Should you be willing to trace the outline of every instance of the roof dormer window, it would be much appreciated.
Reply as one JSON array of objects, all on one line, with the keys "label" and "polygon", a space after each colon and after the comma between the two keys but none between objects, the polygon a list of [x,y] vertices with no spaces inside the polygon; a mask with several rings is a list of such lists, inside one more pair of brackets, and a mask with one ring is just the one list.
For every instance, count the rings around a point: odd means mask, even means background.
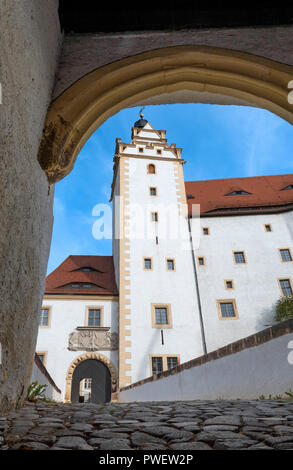
[{"label": "roof dormer window", "polygon": [[292,190],[293,188],[293,184],[289,184],[289,185],[281,189],[284,190]]},{"label": "roof dormer window", "polygon": [[236,190],[231,192],[227,194],[225,195],[227,196],[242,195],[248,195],[252,194],[248,192],[243,190]]}]

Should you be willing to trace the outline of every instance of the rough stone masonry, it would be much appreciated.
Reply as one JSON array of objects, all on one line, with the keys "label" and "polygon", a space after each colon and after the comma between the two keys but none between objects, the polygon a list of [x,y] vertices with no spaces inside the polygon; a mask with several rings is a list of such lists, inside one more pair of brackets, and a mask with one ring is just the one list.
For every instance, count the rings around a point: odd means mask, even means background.
[{"label": "rough stone masonry", "polygon": [[87,404],[61,404],[39,401],[35,403],[26,402],[22,409],[0,417],[0,450],[169,450],[244,450],[276,450],[293,449],[293,401],[277,400],[230,401],[224,400],[209,401],[205,400],[180,402],[167,402]]}]

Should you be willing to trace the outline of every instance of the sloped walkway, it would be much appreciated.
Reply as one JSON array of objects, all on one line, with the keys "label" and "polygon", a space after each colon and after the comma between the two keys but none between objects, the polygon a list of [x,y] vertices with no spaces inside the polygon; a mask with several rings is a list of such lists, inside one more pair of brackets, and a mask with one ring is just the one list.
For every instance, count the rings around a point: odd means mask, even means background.
[{"label": "sloped walkway", "polygon": [[211,401],[167,402],[88,404],[62,404],[39,402],[26,404],[22,409],[0,418],[0,450],[55,450],[62,449],[85,450],[152,450],[249,449],[254,450],[293,449],[293,402],[276,400],[234,401]]}]

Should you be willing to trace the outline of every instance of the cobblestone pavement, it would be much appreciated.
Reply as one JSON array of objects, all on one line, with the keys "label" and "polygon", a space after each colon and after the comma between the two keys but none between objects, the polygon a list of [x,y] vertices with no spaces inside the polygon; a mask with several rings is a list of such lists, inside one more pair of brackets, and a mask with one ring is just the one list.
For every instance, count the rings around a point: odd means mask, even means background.
[{"label": "cobblestone pavement", "polygon": [[26,403],[23,408],[0,418],[0,450],[65,450],[182,450],[247,449],[256,450],[293,449],[293,402],[269,400],[244,401],[240,400],[230,401],[197,401],[184,402],[167,402],[88,404],[58,404],[39,401],[35,403]]}]

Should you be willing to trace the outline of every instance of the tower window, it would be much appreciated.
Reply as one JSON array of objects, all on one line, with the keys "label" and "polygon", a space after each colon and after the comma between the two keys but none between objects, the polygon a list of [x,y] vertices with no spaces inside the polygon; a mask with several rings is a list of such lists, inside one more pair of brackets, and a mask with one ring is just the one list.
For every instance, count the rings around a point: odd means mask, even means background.
[{"label": "tower window", "polygon": [[264,227],[265,227],[265,231],[268,232],[272,232],[272,228],[271,224],[265,224]]},{"label": "tower window", "polygon": [[156,152],[159,156],[160,155],[162,154],[162,150],[161,149],[157,149]]},{"label": "tower window", "polygon": [[175,271],[175,260],[173,259],[168,259],[166,260],[167,264],[167,270],[170,271]]},{"label": "tower window", "polygon": [[203,257],[198,257],[198,264],[201,266],[205,265],[205,258]]},{"label": "tower window", "polygon": [[147,270],[151,270],[152,268],[152,259],[150,258],[144,258],[144,269]]},{"label": "tower window", "polygon": [[203,227],[202,229],[203,235],[209,235],[209,228],[207,227]]},{"label": "tower window", "polygon": [[292,295],[293,291],[292,290],[290,279],[281,279],[280,278],[279,283],[281,290],[283,296]]},{"label": "tower window", "polygon": [[152,327],[155,328],[171,328],[172,326],[171,313],[171,309],[169,304],[152,304]]},{"label": "tower window", "polygon": [[179,365],[180,361],[180,356],[178,355],[157,355],[155,356],[150,356],[150,370],[152,375],[156,375],[168,370],[169,370]]},{"label": "tower window", "polygon": [[158,220],[158,212],[152,212],[151,215],[151,220],[155,222],[159,221]]},{"label": "tower window", "polygon": [[245,264],[246,262],[245,255],[243,251],[239,252],[234,252],[234,259],[236,264]]},{"label": "tower window", "polygon": [[150,195],[152,196],[156,196],[157,194],[157,188],[155,187],[150,187]]},{"label": "tower window", "polygon": [[288,262],[292,261],[292,257],[291,252],[289,248],[285,248],[287,249],[281,249],[279,250],[282,262]]},{"label": "tower window", "polygon": [[226,289],[234,289],[234,285],[232,280],[225,280],[225,285]]},{"label": "tower window", "polygon": [[152,375],[156,375],[161,373],[162,371],[163,373],[163,357],[152,357]]},{"label": "tower window", "polygon": [[167,357],[167,366],[168,370],[169,370],[177,366],[178,364],[178,357],[176,356],[169,356],[171,357]]},{"label": "tower window", "polygon": [[139,153],[143,153],[144,151],[145,150],[141,147],[138,148]]},{"label": "tower window", "polygon": [[236,303],[234,299],[228,300],[218,300],[217,302],[219,319],[234,319],[238,318],[238,315],[236,307]]},{"label": "tower window", "polygon": [[156,168],[154,164],[148,164],[147,169],[147,173],[150,174],[155,174],[156,172]]}]

